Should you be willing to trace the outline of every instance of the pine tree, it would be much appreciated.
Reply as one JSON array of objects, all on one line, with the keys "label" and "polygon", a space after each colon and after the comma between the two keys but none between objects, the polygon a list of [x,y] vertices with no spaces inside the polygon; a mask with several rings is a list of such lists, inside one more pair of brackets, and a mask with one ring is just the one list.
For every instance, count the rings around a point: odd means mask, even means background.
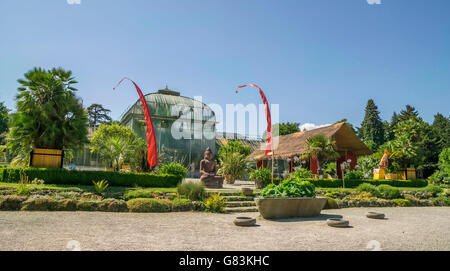
[{"label": "pine tree", "polygon": [[418,117],[418,113],[414,106],[408,105],[406,105],[406,106],[405,110],[401,110],[400,114],[398,116],[398,122],[407,120],[411,118],[416,118]]},{"label": "pine tree", "polygon": [[378,146],[384,143],[384,129],[383,124],[379,115],[379,112],[377,107],[372,99],[369,99],[366,106],[365,111],[365,116],[363,122],[361,123],[360,134],[361,138],[365,141],[370,141],[374,142]]},{"label": "pine tree", "polygon": [[434,132],[439,138],[440,144],[442,148],[442,149],[450,147],[450,116],[446,117],[439,113],[437,113],[434,117],[434,122],[433,120],[432,128]]}]

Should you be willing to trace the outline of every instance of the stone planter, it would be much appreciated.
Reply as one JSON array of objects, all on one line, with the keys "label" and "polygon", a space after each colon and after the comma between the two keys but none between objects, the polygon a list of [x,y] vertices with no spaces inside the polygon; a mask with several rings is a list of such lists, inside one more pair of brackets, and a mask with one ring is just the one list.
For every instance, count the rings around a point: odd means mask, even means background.
[{"label": "stone planter", "polygon": [[323,197],[316,198],[255,198],[255,202],[262,217],[266,219],[282,218],[303,217],[314,217],[319,216],[321,211],[325,206],[327,202],[327,198]]}]

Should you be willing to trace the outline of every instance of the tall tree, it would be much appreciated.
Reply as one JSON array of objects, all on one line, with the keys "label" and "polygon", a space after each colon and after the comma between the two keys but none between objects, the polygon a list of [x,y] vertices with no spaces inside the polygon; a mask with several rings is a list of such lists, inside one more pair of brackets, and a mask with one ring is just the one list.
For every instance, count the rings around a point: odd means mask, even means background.
[{"label": "tall tree", "polygon": [[439,113],[437,113],[434,117],[434,122],[433,120],[432,128],[434,132],[439,138],[440,144],[442,148],[446,148],[450,147],[450,116],[446,117]]},{"label": "tall tree", "polygon": [[97,126],[104,123],[108,123],[112,121],[112,118],[108,115],[112,111],[111,110],[104,108],[103,105],[99,104],[91,104],[87,109],[88,114],[89,118],[89,126],[92,127],[99,127]]},{"label": "tall tree", "polygon": [[398,116],[398,120],[399,122],[407,120],[411,118],[416,118],[419,116],[418,112],[414,107],[410,105],[406,105],[405,109],[403,111],[402,109],[400,113]]},{"label": "tall tree", "polygon": [[0,102],[0,144],[1,146],[4,142],[5,133],[6,133],[8,129],[9,111],[7,107],[5,106],[3,102]]},{"label": "tall tree", "polygon": [[377,147],[384,143],[384,130],[383,123],[381,120],[377,106],[375,104],[373,99],[369,99],[366,106],[365,111],[365,116],[360,129],[361,132],[360,135],[364,142],[369,141],[374,142]]},{"label": "tall tree", "polygon": [[35,68],[25,74],[25,79],[17,80],[22,86],[18,88],[19,92],[16,97],[17,105],[17,112],[11,115],[10,126],[10,130],[8,136],[8,147],[15,155],[21,155],[21,160],[24,161],[32,148],[67,149],[80,149],[87,141],[87,124],[88,120],[81,102],[75,95],[76,88],[72,86],[77,83],[72,76],[71,71],[66,71],[61,68],[49,70],[45,70],[40,68]]},{"label": "tall tree", "polygon": [[[300,130],[299,126],[301,124],[293,122],[295,123],[285,122],[287,123],[279,123],[273,124],[272,128],[274,137],[275,136],[277,135],[281,136],[290,134],[301,131]],[[264,131],[262,138],[265,142],[266,136],[266,131]]]}]

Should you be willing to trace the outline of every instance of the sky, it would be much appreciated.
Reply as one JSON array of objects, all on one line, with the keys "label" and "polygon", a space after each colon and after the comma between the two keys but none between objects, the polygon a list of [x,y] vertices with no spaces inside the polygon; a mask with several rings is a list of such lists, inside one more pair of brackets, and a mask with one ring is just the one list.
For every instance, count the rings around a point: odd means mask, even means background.
[{"label": "sky", "polygon": [[133,78],[146,94],[167,87],[189,97],[202,96],[203,102],[223,105],[261,103],[257,90],[249,88],[235,93],[236,86],[248,83],[258,84],[265,92],[270,104],[279,104],[279,120],[283,122],[298,122],[311,128],[346,118],[358,127],[364,118],[364,108],[368,99],[374,99],[383,120],[389,120],[395,110],[399,112],[407,103],[415,106],[425,121],[432,122],[435,113],[450,114],[450,1],[446,0],[289,0],[278,1],[258,0],[113,0],[0,0],[0,98],[10,109],[14,109],[19,77],[34,67],[62,67],[72,71],[79,82],[77,95],[82,98],[85,107],[98,102],[112,110],[111,116],[116,119],[139,98],[130,84],[123,85],[115,91],[111,90],[124,75]]}]

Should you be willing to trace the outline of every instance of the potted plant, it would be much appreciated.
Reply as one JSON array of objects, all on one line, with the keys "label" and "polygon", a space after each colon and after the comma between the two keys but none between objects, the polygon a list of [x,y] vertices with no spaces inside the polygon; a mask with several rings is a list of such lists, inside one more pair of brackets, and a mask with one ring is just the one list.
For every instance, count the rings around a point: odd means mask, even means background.
[{"label": "potted plant", "polygon": [[226,153],[220,156],[219,155],[220,167],[218,171],[218,174],[224,177],[226,182],[229,184],[234,184],[236,179],[243,177],[246,173],[247,161],[246,157],[238,152],[229,152],[231,153]]},{"label": "potted plant", "polygon": [[265,219],[298,217],[312,217],[319,216],[321,211],[327,203],[327,198],[323,197],[316,198],[314,185],[307,181],[303,181],[296,179],[287,179],[278,185],[270,184],[262,190],[259,197],[254,199],[261,215]]}]

